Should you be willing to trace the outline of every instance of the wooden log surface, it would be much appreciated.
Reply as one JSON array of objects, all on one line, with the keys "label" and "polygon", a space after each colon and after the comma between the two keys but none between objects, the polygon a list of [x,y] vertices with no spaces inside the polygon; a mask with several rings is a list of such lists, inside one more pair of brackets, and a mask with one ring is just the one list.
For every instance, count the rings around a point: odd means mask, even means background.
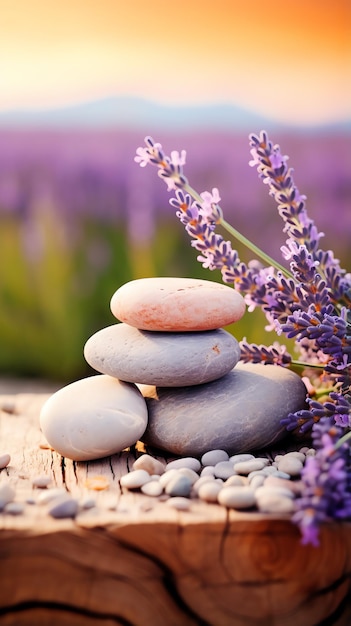
[{"label": "wooden log surface", "polygon": [[[96,496],[97,506],[88,510],[80,510],[75,519],[55,520],[49,516],[45,505],[26,504],[24,514],[16,516],[0,512],[0,554],[1,572],[0,595],[0,624],[15,626],[27,625],[74,626],[78,625],[177,626],[306,626],[323,625],[350,626],[351,540],[351,523],[326,524],[321,531],[321,543],[318,548],[301,545],[299,532],[288,517],[230,511],[221,506],[193,500],[189,511],[177,511],[168,506],[163,497],[153,498],[121,488],[119,478],[131,469],[133,460],[144,451],[142,445],[107,458],[86,463],[64,459],[48,447],[40,431],[38,419],[40,408],[48,395],[40,393],[0,394],[0,451],[11,453],[11,464],[1,472],[0,479],[8,481],[16,488],[16,500],[26,502],[40,492],[32,486],[32,477],[44,474],[52,476],[52,486],[63,487],[79,499],[85,494]],[[87,482],[96,476],[105,476],[109,487],[102,491],[91,491]]]}]

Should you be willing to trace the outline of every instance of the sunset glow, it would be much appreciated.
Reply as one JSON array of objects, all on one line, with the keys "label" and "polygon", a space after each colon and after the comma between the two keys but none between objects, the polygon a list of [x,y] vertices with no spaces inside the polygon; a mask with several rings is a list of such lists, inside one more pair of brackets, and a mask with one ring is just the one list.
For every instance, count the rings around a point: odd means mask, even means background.
[{"label": "sunset glow", "polygon": [[14,1],[1,0],[0,41],[0,108],[51,107],[113,95],[134,95],[165,103],[178,104],[231,102],[280,120],[305,124],[337,121],[351,117],[351,3],[347,0],[332,2],[328,0],[289,0],[283,3],[273,0],[266,4],[259,0],[235,1],[227,0],[192,0],[170,4],[160,0],[144,1],[92,0],[54,3],[50,0]]}]

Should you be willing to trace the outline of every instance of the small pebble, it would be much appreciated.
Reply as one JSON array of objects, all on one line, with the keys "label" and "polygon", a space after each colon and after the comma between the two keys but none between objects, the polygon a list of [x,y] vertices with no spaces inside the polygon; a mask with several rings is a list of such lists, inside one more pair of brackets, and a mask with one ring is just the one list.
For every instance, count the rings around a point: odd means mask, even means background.
[{"label": "small pebble", "polygon": [[10,503],[6,504],[4,509],[5,513],[12,515],[21,515],[24,511],[25,507],[23,503],[21,502],[8,502]]},{"label": "small pebble", "polygon": [[37,498],[37,503],[40,504],[47,504],[56,498],[65,496],[67,493],[66,489],[62,487],[63,488],[56,488],[48,489],[39,494]]},{"label": "small pebble", "polygon": [[281,459],[279,460],[278,465],[278,471],[282,471],[292,476],[300,476],[303,465],[302,461],[297,458],[290,456],[286,455]]},{"label": "small pebble", "polygon": [[278,470],[276,469],[278,468],[272,465],[267,465],[267,466],[263,468],[262,472],[267,476],[272,474],[276,474]]},{"label": "small pebble", "polygon": [[192,484],[191,480],[186,476],[181,474],[177,474],[179,475],[173,477],[167,484],[165,488],[166,494],[173,497],[178,496],[186,497],[190,495]]},{"label": "small pebble", "polygon": [[200,476],[208,476],[206,475],[214,476],[214,466],[210,465],[212,466],[205,466],[201,471]]},{"label": "small pebble", "polygon": [[255,492],[255,496],[257,500],[263,497],[269,496],[286,497],[293,499],[295,494],[289,489],[285,487],[281,486],[267,486],[266,484],[261,487],[257,488]]},{"label": "small pebble", "polygon": [[0,483],[0,511],[2,511],[6,505],[14,499],[15,495],[15,491],[10,485],[6,483],[2,483],[1,485]]},{"label": "small pebble", "polygon": [[9,465],[11,458],[9,454],[8,453],[4,453],[0,455],[0,470],[5,468]]},{"label": "small pebble", "polygon": [[229,457],[229,460],[234,464],[239,462],[251,460],[255,459],[255,457],[253,454],[249,453],[243,453],[239,454],[236,454],[232,456]]},{"label": "small pebble", "polygon": [[280,495],[276,494],[268,494],[257,499],[257,507],[261,512],[266,513],[292,513],[294,510],[294,503],[292,499],[288,497],[284,497]]},{"label": "small pebble", "polygon": [[201,460],[201,464],[204,466],[214,466],[218,463],[223,461],[227,461],[229,460],[229,456],[227,452],[223,450],[218,449],[216,450],[211,450],[202,455]]},{"label": "small pebble", "polygon": [[218,502],[222,505],[230,508],[239,509],[245,509],[250,508],[254,506],[256,502],[255,495],[255,491],[250,487],[242,486],[230,486],[228,487],[223,487],[218,495]]},{"label": "small pebble", "polygon": [[134,470],[125,475],[121,477],[120,482],[121,486],[125,487],[128,489],[139,489],[141,486],[150,481],[150,475],[147,471],[142,469],[137,469],[139,470]]},{"label": "small pebble", "polygon": [[299,451],[300,452],[305,455],[307,454],[307,453],[310,449],[309,447],[305,446],[304,446],[300,448]]},{"label": "small pebble", "polygon": [[51,477],[47,475],[41,475],[34,477],[32,480],[32,486],[36,488],[42,489],[46,489],[50,484],[52,481]]},{"label": "small pebble", "polygon": [[304,455],[301,451],[291,451],[285,454],[285,458],[287,457],[298,458],[303,464],[304,462],[306,457],[305,453]]},{"label": "small pebble", "polygon": [[142,469],[146,471],[150,474],[155,474],[159,475],[163,474],[165,468],[163,463],[150,455],[144,454],[138,458],[133,464],[133,470]]},{"label": "small pebble", "polygon": [[200,486],[208,482],[215,482],[214,477],[215,476],[209,475],[203,475],[205,476],[200,476],[196,482],[193,485],[194,492],[197,493]]},{"label": "small pebble", "polygon": [[284,471],[278,470],[274,475],[279,478],[285,479],[289,480],[291,477],[291,475]]},{"label": "small pebble", "polygon": [[217,463],[214,468],[214,473],[215,477],[219,478],[226,479],[235,474],[234,468],[232,462],[228,461],[223,461],[218,463]]},{"label": "small pebble", "polygon": [[218,495],[222,488],[221,484],[215,481],[210,481],[205,482],[199,486],[198,492],[198,496],[201,500],[209,502],[217,502]]},{"label": "small pebble", "polygon": [[189,468],[180,468],[177,472],[182,475],[184,475],[190,480],[192,485],[199,479],[199,477],[198,473],[193,470]]},{"label": "small pebble", "polygon": [[183,457],[169,462],[166,467],[166,470],[174,469],[187,468],[191,469],[197,472],[201,469],[201,464],[199,460],[193,457]]},{"label": "small pebble", "polygon": [[156,497],[162,494],[163,490],[163,488],[160,482],[155,480],[152,480],[148,482],[141,486],[141,492],[146,495],[154,497]]},{"label": "small pebble", "polygon": [[254,459],[250,460],[244,461],[234,463],[234,469],[236,473],[241,474],[247,475],[254,471],[262,470],[265,467],[265,463],[262,462],[262,460]]},{"label": "small pebble", "polygon": [[227,478],[224,483],[224,486],[243,486],[247,485],[247,481],[246,477],[241,476],[237,475],[232,475]]},{"label": "small pebble", "polygon": [[265,486],[280,487],[285,487],[291,491],[295,494],[301,494],[302,485],[301,481],[293,481],[289,479],[277,477],[276,475],[272,475],[267,477],[265,481]]},{"label": "small pebble", "polygon": [[163,488],[165,488],[167,484],[174,476],[178,475],[178,471],[175,469],[171,469],[166,471],[161,475],[159,479],[161,484]]},{"label": "small pebble", "polygon": [[170,497],[166,502],[167,505],[172,507],[178,510],[189,510],[191,505],[191,503],[189,499],[185,497]]},{"label": "small pebble", "polygon": [[256,457],[256,458],[257,461],[261,461],[263,463],[264,467],[269,466],[270,464],[270,460],[266,457]]},{"label": "small pebble", "polygon": [[311,456],[315,456],[316,454],[316,450],[312,448],[310,448],[306,453],[306,457]]},{"label": "small pebble", "polygon": [[48,510],[48,514],[52,517],[56,519],[70,518],[74,518],[78,511],[78,501],[70,496],[66,495],[58,498],[52,501],[51,505]]},{"label": "small pebble", "polygon": [[85,510],[88,510],[95,507],[96,506],[96,502],[95,498],[89,495],[87,495],[80,500],[80,507]]},{"label": "small pebble", "polygon": [[255,490],[263,485],[267,479],[267,477],[261,474],[256,474],[258,475],[253,476],[250,482],[250,487]]}]

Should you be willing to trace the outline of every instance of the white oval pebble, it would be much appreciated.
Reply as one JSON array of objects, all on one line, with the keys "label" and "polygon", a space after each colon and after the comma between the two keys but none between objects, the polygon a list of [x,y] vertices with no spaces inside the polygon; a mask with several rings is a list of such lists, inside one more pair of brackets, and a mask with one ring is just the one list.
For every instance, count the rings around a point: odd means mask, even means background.
[{"label": "white oval pebble", "polygon": [[0,469],[4,469],[5,468],[9,465],[11,458],[9,454],[8,453],[4,453],[0,455]]},{"label": "white oval pebble", "polygon": [[215,476],[210,475],[206,475],[204,476],[200,476],[197,481],[193,484],[193,488],[196,494],[198,491],[198,490],[202,484],[209,482],[215,482],[214,477]]},{"label": "white oval pebble", "polygon": [[291,451],[289,452],[288,452],[283,456],[287,457],[298,458],[303,464],[304,462],[306,457],[305,453],[304,455],[301,451]]},{"label": "white oval pebble", "polygon": [[215,481],[210,481],[205,482],[199,486],[198,493],[198,497],[202,500],[209,502],[217,502],[218,495],[222,488],[221,484]]},{"label": "white oval pebble", "polygon": [[156,497],[162,494],[163,490],[163,488],[160,482],[155,480],[152,480],[148,482],[141,486],[141,492],[146,495]]},{"label": "white oval pebble", "polygon": [[218,495],[218,502],[222,505],[230,508],[239,509],[243,509],[250,508],[254,506],[256,502],[255,495],[255,491],[251,487],[239,486],[230,486],[228,487],[223,487]]},{"label": "white oval pebble", "polygon": [[223,461],[227,461],[229,460],[229,456],[227,452],[223,450],[218,449],[216,450],[211,450],[202,455],[201,460],[201,464],[204,466],[214,466],[218,463]]},{"label": "white oval pebble", "polygon": [[137,469],[132,471],[127,474],[123,475],[120,480],[120,485],[130,490],[139,488],[143,485],[150,481],[150,474],[145,470],[141,469]]},{"label": "white oval pebble", "polygon": [[296,494],[300,494],[302,489],[302,481],[293,481],[289,479],[278,477],[275,475],[271,476],[267,476],[265,480],[265,484],[268,488],[268,486],[280,487],[284,487]]},{"label": "white oval pebble", "polygon": [[159,479],[162,486],[165,488],[167,484],[171,479],[173,477],[177,475],[178,474],[178,470],[176,469],[171,469],[166,471],[161,475]]},{"label": "white oval pebble", "polygon": [[256,503],[259,510],[264,513],[292,513],[294,510],[294,503],[291,498],[282,496],[277,494],[268,494],[259,498]]},{"label": "white oval pebble", "polygon": [[129,383],[125,383],[106,375],[97,375],[82,379],[64,387],[51,396],[44,405],[40,414],[40,422],[42,430],[47,440],[54,449],[62,455],[77,461],[85,461],[103,457],[116,453],[135,443],[143,434],[147,426],[148,414],[146,403],[141,393],[135,385]]},{"label": "white oval pebble", "polygon": [[48,489],[39,494],[37,498],[37,503],[40,504],[47,504],[58,497],[61,497],[67,495],[67,493],[66,489],[62,487],[63,488],[56,488]]},{"label": "white oval pebble", "polygon": [[285,472],[291,476],[299,476],[303,467],[303,463],[300,459],[290,456],[285,455],[282,459],[279,460],[278,465],[278,471]]},{"label": "white oval pebble", "polygon": [[261,470],[265,467],[265,464],[260,460],[256,459],[252,459],[252,460],[243,461],[234,463],[234,469],[236,473],[241,474],[247,475],[254,471]]},{"label": "white oval pebble", "polygon": [[134,461],[133,466],[133,470],[142,469],[146,471],[151,475],[152,474],[162,475],[165,469],[165,468],[163,463],[157,459],[148,454],[144,454]]},{"label": "white oval pebble", "polygon": [[250,483],[251,488],[256,490],[258,488],[265,484],[266,478],[267,477],[261,474],[260,474],[253,476],[252,479],[251,478]]},{"label": "white oval pebble", "polygon": [[32,483],[33,487],[39,488],[41,489],[45,489],[49,486],[52,481],[51,477],[47,475],[41,475],[37,476],[32,479]]},{"label": "white oval pebble", "polygon": [[24,504],[21,502],[10,502],[5,505],[4,511],[8,514],[13,515],[19,515],[23,513],[25,508]]},{"label": "white oval pebble", "polygon": [[255,492],[255,496],[257,500],[263,497],[270,496],[285,497],[294,498],[294,493],[289,489],[283,486],[267,486],[266,484],[261,487],[257,488]]},{"label": "white oval pebble", "polygon": [[183,457],[169,462],[166,467],[166,470],[174,469],[187,468],[191,469],[197,472],[201,469],[201,464],[199,460],[193,457]]},{"label": "white oval pebble", "polygon": [[5,506],[5,505],[13,500],[15,496],[15,490],[8,483],[4,482],[4,483],[0,484],[0,512]]},{"label": "white oval pebble", "polygon": [[249,453],[239,453],[241,454],[236,454],[229,457],[229,460],[234,464],[239,462],[251,460],[255,459],[255,457],[253,454]]},{"label": "white oval pebble", "polygon": [[243,486],[247,485],[247,481],[246,477],[241,476],[237,475],[232,475],[227,478],[224,483],[224,486]]},{"label": "white oval pebble", "polygon": [[226,479],[232,476],[236,473],[234,470],[233,464],[229,461],[224,461],[217,463],[214,468],[214,473],[215,477],[219,478]]},{"label": "white oval pebble", "polygon": [[167,505],[172,507],[178,510],[186,510],[190,509],[191,503],[189,499],[185,497],[179,497],[170,497],[166,502]]},{"label": "white oval pebble", "polygon": [[210,476],[214,476],[214,466],[210,465],[212,466],[206,466],[201,470],[200,477],[209,475]]}]

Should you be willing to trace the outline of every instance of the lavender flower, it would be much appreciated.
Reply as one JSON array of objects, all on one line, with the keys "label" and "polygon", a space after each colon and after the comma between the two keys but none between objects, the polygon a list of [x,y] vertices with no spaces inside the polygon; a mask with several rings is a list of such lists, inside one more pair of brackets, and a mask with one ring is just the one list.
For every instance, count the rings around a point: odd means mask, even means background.
[{"label": "lavender flower", "polygon": [[342,427],[335,425],[333,417],[323,417],[315,427],[313,435],[313,441],[316,452],[316,456],[307,458],[302,472],[303,491],[301,496],[296,501],[296,510],[293,516],[293,520],[300,528],[302,535],[302,543],[311,543],[318,547],[318,531],[320,524],[336,519],[345,519],[351,517],[350,461],[350,448],[345,444],[336,449],[336,444],[343,432]]},{"label": "lavender flower", "polygon": [[[170,202],[191,238],[191,244],[199,253],[198,260],[209,270],[220,269],[223,280],[242,293],[250,312],[259,306],[265,314],[268,322],[268,329],[294,339],[300,359],[294,361],[285,348],[276,342],[268,347],[241,341],[241,361],[288,367],[299,367],[309,390],[308,408],[289,414],[282,422],[289,431],[311,432],[316,450],[316,456],[307,459],[302,476],[304,490],[297,502],[294,520],[301,529],[303,543],[318,544],[318,527],[322,522],[351,516],[351,479],[349,442],[351,437],[351,275],[346,273],[330,250],[326,251],[320,248],[320,241],[324,235],[309,217],[306,210],[306,197],[300,193],[294,181],[291,168],[287,166],[288,157],[281,154],[280,148],[269,140],[266,132],[262,131],[259,136],[250,134],[251,156],[250,165],[255,166],[278,206],[278,213],[282,217],[287,238],[286,245],[281,248],[283,258],[289,265],[289,269],[270,258],[225,221],[219,203],[221,199],[218,189],[198,193],[190,187],[183,173],[185,154],[172,153],[171,158],[164,155],[161,145],[146,137],[146,148],[138,148],[136,160],[142,166],[150,163],[157,166],[159,176],[166,181],[169,191],[176,191]],[[248,247],[261,261],[254,259],[245,264],[229,242],[216,232],[217,225],[224,227],[230,234]]]}]

